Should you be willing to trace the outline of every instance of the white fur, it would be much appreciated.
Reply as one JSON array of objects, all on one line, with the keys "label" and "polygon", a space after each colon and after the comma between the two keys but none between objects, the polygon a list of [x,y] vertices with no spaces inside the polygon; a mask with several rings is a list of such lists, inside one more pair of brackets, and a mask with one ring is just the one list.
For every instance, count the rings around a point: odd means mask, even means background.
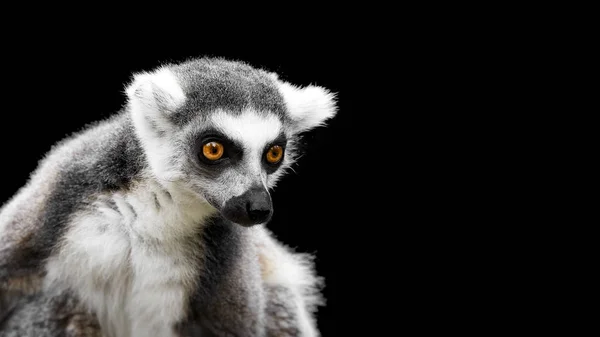
[{"label": "white fur", "polygon": [[211,115],[211,119],[215,126],[221,130],[224,134],[233,139],[238,141],[244,146],[246,150],[251,150],[253,154],[259,151],[262,153],[264,146],[278,137],[282,130],[282,123],[274,114],[266,114],[262,115],[252,110],[247,110],[238,116],[221,111]]},{"label": "white fur", "polygon": [[174,144],[159,137],[148,119],[152,120],[162,131],[172,134],[175,128],[167,119],[168,114],[185,102],[186,97],[175,75],[167,68],[162,68],[152,73],[142,73],[135,76],[133,82],[126,89],[129,105],[137,136],[142,142],[151,168],[156,177],[163,181],[173,181],[180,177],[180,172],[173,169],[178,165],[171,165],[175,161],[182,160],[181,156],[174,156],[177,152]]},{"label": "white fur", "polygon": [[[246,161],[250,164],[247,168],[250,174],[261,175],[262,168],[261,166],[263,153],[265,146],[277,138],[280,134],[282,130],[282,123],[277,117],[271,114],[260,114],[252,110],[247,110],[239,116],[226,113],[222,111],[211,114],[211,120],[215,127],[221,130],[224,134],[233,139],[238,141],[244,148]],[[266,184],[266,176],[263,175],[263,184]]]},{"label": "white fur", "polygon": [[139,73],[134,76],[134,80],[126,89],[127,96],[131,99],[141,103],[150,108],[154,109],[158,107],[168,111],[172,111],[182,104],[186,98],[184,93],[175,75],[167,67],[162,67],[151,73]]},{"label": "white fur", "polygon": [[296,132],[303,132],[323,124],[328,119],[333,117],[336,113],[335,102],[334,100],[335,96],[324,88],[312,85],[304,88],[297,87],[286,82],[278,81],[280,91],[285,100],[289,116],[295,123],[294,127]]},{"label": "white fur", "polygon": [[[190,201],[191,196],[182,194],[170,189],[170,197],[160,185],[147,181],[136,186],[128,193],[99,196],[89,209],[74,216],[61,246],[59,254],[51,258],[46,266],[48,274],[46,280],[48,287],[67,283],[93,311],[97,313],[103,329],[108,336],[173,336],[172,327],[185,316],[186,301],[199,274],[197,256],[202,249],[200,243],[192,249],[181,244],[182,240],[201,230],[197,225],[215,209],[199,201]],[[117,211],[108,206],[109,199],[115,202]],[[156,207],[155,199],[159,201],[160,207]]]}]

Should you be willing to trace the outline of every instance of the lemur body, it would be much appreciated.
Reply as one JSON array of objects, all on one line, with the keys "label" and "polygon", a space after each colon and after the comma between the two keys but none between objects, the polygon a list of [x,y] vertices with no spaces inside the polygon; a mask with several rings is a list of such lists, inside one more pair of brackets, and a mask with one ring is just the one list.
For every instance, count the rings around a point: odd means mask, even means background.
[{"label": "lemur body", "polygon": [[273,213],[268,191],[294,161],[294,144],[299,134],[321,124],[335,114],[333,96],[323,88],[312,86],[300,89],[280,80],[275,74],[256,69],[242,63],[216,59],[199,59],[161,67],[152,72],[137,74],[127,89],[128,103],[120,113],[63,141],[44,159],[29,181],[0,211],[0,336],[244,336],[318,336],[313,314],[322,301],[319,291],[321,279],[315,275],[310,256],[293,252],[275,240],[265,226],[252,226],[267,223]]}]

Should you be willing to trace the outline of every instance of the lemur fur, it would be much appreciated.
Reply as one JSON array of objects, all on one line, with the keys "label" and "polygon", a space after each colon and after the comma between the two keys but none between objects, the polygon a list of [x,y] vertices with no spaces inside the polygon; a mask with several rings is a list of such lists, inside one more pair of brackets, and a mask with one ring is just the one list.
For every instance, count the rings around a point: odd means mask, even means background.
[{"label": "lemur fur", "polygon": [[[216,58],[198,58],[175,64],[165,64],[152,71],[136,74],[126,88],[127,104],[116,114],[71,136],[53,147],[27,182],[0,210],[0,337],[95,336],[118,337],[153,336],[319,336],[314,314],[323,301],[320,291],[323,280],[315,274],[311,256],[294,252],[276,240],[265,226],[272,213],[270,191],[294,161],[296,141],[301,133],[323,124],[336,113],[334,94],[319,86],[297,87],[278,78],[276,74],[239,62]],[[267,152],[277,146],[284,151],[276,164],[266,160]],[[206,159],[206,147],[223,151],[219,160]]]}]

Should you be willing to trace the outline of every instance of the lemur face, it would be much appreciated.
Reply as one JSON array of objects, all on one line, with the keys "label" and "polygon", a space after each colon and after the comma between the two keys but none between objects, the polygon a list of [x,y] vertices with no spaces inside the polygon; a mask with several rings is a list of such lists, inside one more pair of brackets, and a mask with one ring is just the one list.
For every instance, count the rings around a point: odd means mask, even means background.
[{"label": "lemur face", "polygon": [[226,218],[241,225],[249,226],[268,222],[273,212],[269,191],[292,163],[295,156],[294,145],[300,133],[319,125],[336,113],[332,95],[323,88],[312,86],[301,89],[279,80],[275,74],[256,69],[244,64],[217,59],[201,59],[180,64],[164,66],[153,72],[136,75],[133,82],[127,89],[130,109],[136,132],[140,139],[153,174],[159,181],[174,184],[188,190],[211,205]]},{"label": "lemur face", "polygon": [[245,110],[239,116],[222,111],[212,113],[203,124],[203,128],[194,133],[195,142],[192,148],[190,181],[204,197],[228,219],[243,225],[250,225],[267,222],[271,217],[273,210],[268,188],[274,185],[277,178],[290,163],[289,159],[293,157],[292,139],[288,147],[288,139],[294,135],[286,134],[282,120],[271,114],[263,114],[250,110]]}]

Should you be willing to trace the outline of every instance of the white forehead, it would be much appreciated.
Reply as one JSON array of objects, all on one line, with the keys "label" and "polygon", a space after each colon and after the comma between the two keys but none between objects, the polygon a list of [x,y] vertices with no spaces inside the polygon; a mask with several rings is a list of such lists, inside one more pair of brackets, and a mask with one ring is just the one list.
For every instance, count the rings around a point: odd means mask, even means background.
[{"label": "white forehead", "polygon": [[248,110],[239,115],[233,115],[222,112],[217,112],[211,115],[211,120],[214,126],[230,138],[237,141],[246,148],[252,150],[262,150],[266,144],[272,141],[278,137],[282,130],[282,124],[278,117],[271,114],[259,114],[251,110]]}]

